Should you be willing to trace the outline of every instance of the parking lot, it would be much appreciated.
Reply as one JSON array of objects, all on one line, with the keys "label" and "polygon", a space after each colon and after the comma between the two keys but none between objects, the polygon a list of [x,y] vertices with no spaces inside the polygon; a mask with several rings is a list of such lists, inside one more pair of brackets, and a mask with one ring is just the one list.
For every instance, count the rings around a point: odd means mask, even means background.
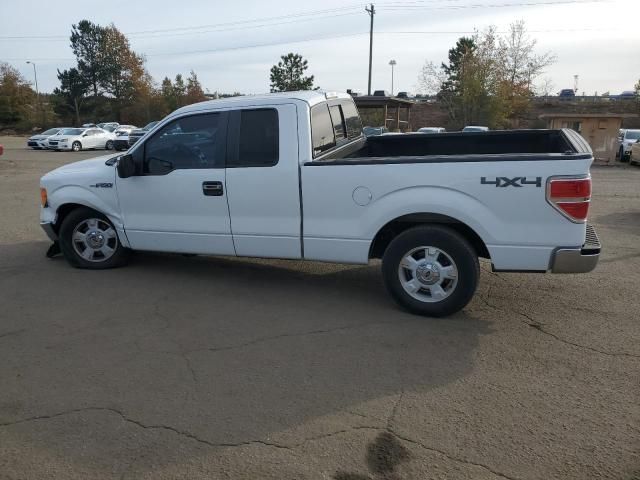
[{"label": "parking lot", "polygon": [[586,275],[495,274],[485,262],[477,296],[463,312],[446,319],[422,319],[399,310],[385,293],[377,265],[361,266],[138,253],[127,268],[105,271],[72,270],[61,257],[44,258],[49,243],[38,225],[39,176],[60,165],[104,152],[61,153],[26,150],[24,139],[0,137],[5,149],[0,164],[0,479],[211,479],[226,478],[363,480],[367,479],[640,479],[640,167],[593,167],[594,193],[591,215],[604,249],[598,269]]}]

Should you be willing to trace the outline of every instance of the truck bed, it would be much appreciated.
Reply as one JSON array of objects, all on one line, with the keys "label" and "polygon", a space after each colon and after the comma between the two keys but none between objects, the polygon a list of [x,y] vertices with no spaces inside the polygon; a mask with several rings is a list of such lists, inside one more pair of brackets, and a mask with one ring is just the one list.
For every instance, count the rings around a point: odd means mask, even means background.
[{"label": "truck bed", "polygon": [[351,144],[322,158],[318,158],[309,164],[343,164],[408,163],[464,161],[471,162],[485,161],[551,159],[578,159],[591,157],[592,153],[589,147],[579,135],[571,130],[524,130],[429,134],[412,133],[399,135],[385,135],[368,137],[366,140]]}]

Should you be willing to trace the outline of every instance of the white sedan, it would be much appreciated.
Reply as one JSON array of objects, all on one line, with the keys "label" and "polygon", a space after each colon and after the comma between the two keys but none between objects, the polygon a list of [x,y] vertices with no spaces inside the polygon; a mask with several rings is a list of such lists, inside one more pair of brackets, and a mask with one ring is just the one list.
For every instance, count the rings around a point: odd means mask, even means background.
[{"label": "white sedan", "polygon": [[114,134],[98,128],[66,128],[48,139],[48,148],[58,151],[63,150],[80,151],[84,149],[103,149],[110,150],[114,148]]},{"label": "white sedan", "polygon": [[48,138],[56,134],[63,129],[59,128],[53,128],[45,131],[41,133],[34,135],[29,138],[27,142],[27,146],[36,149],[46,149],[48,144]]}]

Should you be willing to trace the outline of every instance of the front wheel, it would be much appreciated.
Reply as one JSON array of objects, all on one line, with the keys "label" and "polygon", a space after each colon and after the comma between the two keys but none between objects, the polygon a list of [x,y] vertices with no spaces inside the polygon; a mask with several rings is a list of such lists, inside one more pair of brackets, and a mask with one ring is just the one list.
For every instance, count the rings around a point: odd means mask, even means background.
[{"label": "front wheel", "polygon": [[80,142],[76,141],[72,143],[72,150],[75,152],[81,151],[82,150],[82,146]]},{"label": "front wheel", "polygon": [[107,217],[94,210],[87,208],[79,208],[69,213],[62,223],[59,234],[59,241],[61,250],[68,262],[73,266],[78,268],[99,269],[113,268],[123,265],[127,262],[130,252],[120,243],[114,227]]},{"label": "front wheel", "polygon": [[400,234],[390,243],[384,255],[382,265],[383,276],[386,288],[397,303],[411,312],[422,315],[437,317],[450,315],[464,308],[474,295],[479,280],[480,270],[476,252],[466,239],[454,230],[443,226],[434,225],[414,227]]}]

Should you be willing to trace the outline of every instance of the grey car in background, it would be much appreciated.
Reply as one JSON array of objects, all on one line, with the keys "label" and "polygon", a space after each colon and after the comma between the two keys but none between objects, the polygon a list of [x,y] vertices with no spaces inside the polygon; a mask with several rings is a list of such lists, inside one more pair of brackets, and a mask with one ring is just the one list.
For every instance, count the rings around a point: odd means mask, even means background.
[{"label": "grey car in background", "polygon": [[44,149],[48,148],[48,138],[51,136],[56,134],[62,130],[62,128],[51,128],[41,133],[31,136],[27,141],[27,146],[36,149]]},{"label": "grey car in background", "polygon": [[129,134],[128,141],[128,145],[129,147],[133,145],[141,138],[150,130],[160,122],[154,121],[149,123],[143,127],[139,129],[132,130]]}]

